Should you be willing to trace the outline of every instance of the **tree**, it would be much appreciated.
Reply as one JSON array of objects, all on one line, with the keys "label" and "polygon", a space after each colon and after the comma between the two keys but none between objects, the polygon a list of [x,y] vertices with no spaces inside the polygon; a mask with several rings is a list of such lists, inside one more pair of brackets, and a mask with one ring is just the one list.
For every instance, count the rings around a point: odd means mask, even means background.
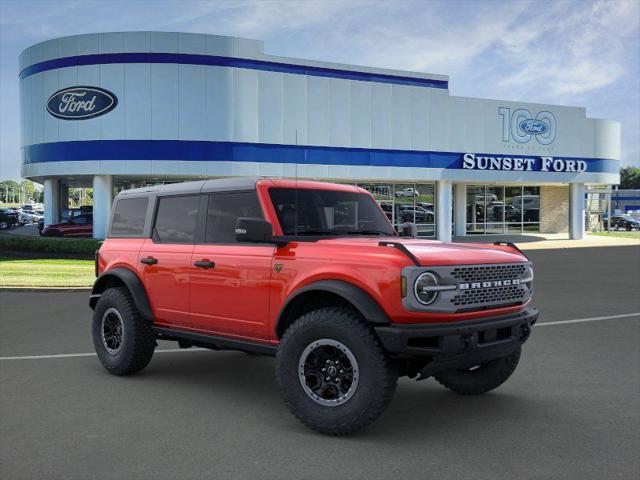
[{"label": "tree", "polygon": [[630,167],[620,168],[620,182],[619,189],[640,189],[640,168],[638,167],[628,166]]},{"label": "tree", "polygon": [[35,191],[35,187],[32,181],[26,179],[24,180],[23,180],[21,184],[21,188],[23,193],[23,201],[27,202],[31,200],[35,201],[34,197]]},{"label": "tree", "polygon": [[18,183],[14,181],[10,180],[5,180],[0,183],[0,201],[10,204],[18,203],[20,200],[20,187]]}]

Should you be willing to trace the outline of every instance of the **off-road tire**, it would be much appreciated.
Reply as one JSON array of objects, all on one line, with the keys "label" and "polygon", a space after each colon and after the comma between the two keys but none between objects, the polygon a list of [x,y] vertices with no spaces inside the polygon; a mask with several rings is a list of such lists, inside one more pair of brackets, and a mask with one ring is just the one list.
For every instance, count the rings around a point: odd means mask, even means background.
[{"label": "off-road tire", "polygon": [[[371,424],[381,415],[391,400],[395,392],[398,375],[396,363],[388,358],[369,325],[362,319],[358,313],[346,308],[330,307],[309,312],[297,319],[286,331],[280,343],[276,357],[276,379],[286,406],[301,422],[310,428],[321,433],[335,436],[353,433]],[[340,342],[350,350],[358,364],[358,383],[352,395],[346,402],[339,405],[327,406],[317,403],[304,390],[300,380],[299,365],[303,353],[308,346],[321,339],[330,339]]]},{"label": "off-road tire", "polygon": [[[142,318],[135,306],[128,289],[122,287],[107,289],[98,300],[94,310],[92,332],[94,346],[99,359],[104,367],[111,373],[117,375],[127,375],[135,373],[145,368],[152,358],[156,344],[154,335],[149,322]],[[116,354],[109,353],[103,342],[102,333],[102,323],[103,315],[111,308],[116,309],[122,319],[123,331],[121,347]]]},{"label": "off-road tire", "polygon": [[512,374],[518,365],[521,353],[520,347],[515,351],[507,356],[492,360],[473,370],[455,370],[438,373],[433,377],[443,386],[456,393],[464,395],[474,395],[486,393],[502,385]]}]

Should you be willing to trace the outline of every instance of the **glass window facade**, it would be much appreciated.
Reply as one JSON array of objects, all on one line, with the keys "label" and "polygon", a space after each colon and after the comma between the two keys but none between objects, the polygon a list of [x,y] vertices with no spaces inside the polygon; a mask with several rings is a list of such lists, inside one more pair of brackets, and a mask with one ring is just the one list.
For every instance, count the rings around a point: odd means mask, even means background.
[{"label": "glass window facade", "polygon": [[363,188],[371,193],[382,208],[389,219],[395,227],[407,222],[416,223],[419,237],[434,237],[436,232],[435,227],[435,183],[423,183],[419,184],[409,183],[358,183],[357,186]]},{"label": "glass window facade", "polygon": [[539,232],[540,228],[539,216],[540,200],[540,187],[520,187],[473,185],[468,185],[466,202],[467,216],[466,234],[509,234]]}]

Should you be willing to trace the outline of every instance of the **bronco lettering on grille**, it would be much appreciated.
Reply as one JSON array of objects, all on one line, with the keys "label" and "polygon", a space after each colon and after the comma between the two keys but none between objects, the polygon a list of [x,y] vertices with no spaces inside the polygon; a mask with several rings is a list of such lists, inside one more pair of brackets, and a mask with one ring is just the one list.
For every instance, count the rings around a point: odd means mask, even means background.
[{"label": "bronco lettering on grille", "polygon": [[457,287],[461,290],[465,290],[485,288],[500,287],[505,286],[520,285],[520,279],[508,279],[506,280],[500,280],[479,282],[467,283],[460,283]]}]

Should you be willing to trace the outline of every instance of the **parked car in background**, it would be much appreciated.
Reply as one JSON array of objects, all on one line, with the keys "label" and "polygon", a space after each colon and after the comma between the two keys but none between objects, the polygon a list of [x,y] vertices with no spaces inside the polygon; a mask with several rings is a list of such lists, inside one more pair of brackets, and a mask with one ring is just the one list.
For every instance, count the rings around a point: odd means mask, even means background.
[{"label": "parked car in background", "polygon": [[[610,226],[612,230],[623,229],[630,231],[635,229],[640,231],[640,220],[636,219],[630,215],[626,214],[620,214],[616,215],[612,215],[611,218]],[[605,219],[605,229],[608,225]]]},{"label": "parked car in background", "polygon": [[25,225],[29,224],[36,223],[40,220],[41,216],[35,213],[35,211],[25,210],[23,209],[19,214],[19,222],[21,225]]},{"label": "parked car in background", "polygon": [[82,214],[72,218],[72,219],[55,224],[44,226],[40,232],[41,236],[52,237],[92,237],[93,233],[92,228],[93,225],[92,214]]},{"label": "parked car in background", "polygon": [[409,187],[410,188],[406,188],[399,190],[395,191],[395,196],[399,198],[400,197],[410,197],[419,196],[420,194],[416,189]]},{"label": "parked car in background", "polygon": [[525,207],[523,215],[523,221],[526,222],[539,222],[540,220],[540,209],[538,208],[527,208]]},{"label": "parked car in background", "polygon": [[12,227],[19,223],[19,213],[14,209],[4,208],[0,210],[0,229],[7,229]]},{"label": "parked car in background", "polygon": [[429,211],[417,205],[414,207],[411,205],[399,205],[396,214],[396,219],[402,222],[427,223],[430,223],[434,221],[434,215],[433,211]]}]

